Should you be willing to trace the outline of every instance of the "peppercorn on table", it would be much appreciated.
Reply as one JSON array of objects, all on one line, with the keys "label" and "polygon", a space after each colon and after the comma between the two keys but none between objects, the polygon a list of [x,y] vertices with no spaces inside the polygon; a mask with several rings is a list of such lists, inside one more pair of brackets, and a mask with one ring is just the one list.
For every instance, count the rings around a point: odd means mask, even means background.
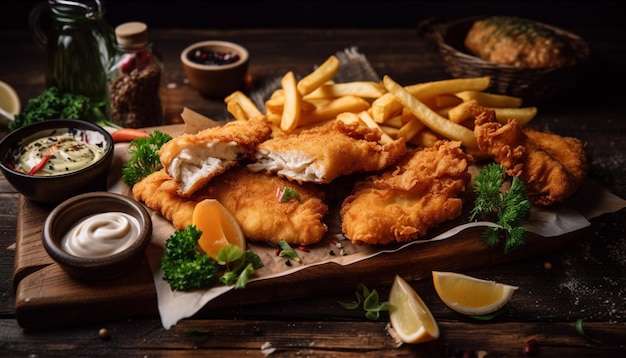
[{"label": "peppercorn on table", "polygon": [[[551,248],[534,246],[539,254],[501,260],[483,256],[463,257],[463,245],[453,245],[461,253],[446,267],[453,271],[519,287],[499,314],[485,322],[457,313],[441,303],[430,277],[409,281],[431,311],[439,326],[440,337],[425,343],[398,345],[388,330],[389,319],[385,311],[375,320],[366,318],[363,309],[347,310],[342,303],[354,301],[358,282],[367,283],[368,289],[376,289],[381,301],[386,301],[396,273],[391,265],[381,265],[381,272],[371,267],[344,270],[350,277],[331,276],[304,295],[284,296],[291,286],[301,290],[300,275],[282,282],[281,291],[268,288],[239,292],[241,303],[224,302],[214,308],[209,307],[165,330],[156,312],[152,282],[135,286],[132,275],[145,275],[148,268],[144,264],[113,288],[102,282],[88,290],[108,291],[100,305],[85,308],[91,297],[61,297],[46,308],[50,316],[59,321],[59,327],[20,327],[16,314],[16,283],[50,264],[43,257],[15,256],[15,238],[27,231],[32,239],[45,212],[20,198],[3,177],[0,181],[2,201],[0,220],[2,246],[0,268],[2,291],[0,327],[0,348],[6,356],[124,355],[137,356],[181,354],[276,356],[314,355],[319,356],[460,356],[464,354],[499,356],[522,356],[535,351],[543,357],[582,356],[623,356],[626,352],[626,280],[625,209],[592,218],[591,227]],[[208,38],[217,38],[244,44],[252,55],[247,91],[290,70],[305,74],[331,54],[356,45],[379,75],[385,74],[405,84],[449,78],[430,38],[417,37],[414,29],[257,29],[225,31],[153,28],[150,35],[162,54],[166,81],[162,100],[167,123],[180,124],[183,107],[216,119],[227,118],[224,101],[201,98],[187,83],[177,55],[187,44]],[[624,78],[624,33],[601,28],[581,28],[577,33],[588,40],[594,49],[582,82],[564,94],[540,106],[534,125],[585,140],[590,158],[589,177],[621,198],[626,198],[626,175],[622,143],[625,123],[620,98],[625,93],[618,78]],[[0,57],[0,78],[15,87],[23,103],[45,89],[40,57],[34,56],[36,44],[30,42],[28,33],[4,32],[0,34],[0,49],[14,57]],[[66,309],[69,301],[82,313],[95,319],[86,323],[62,325],[64,317],[54,309]],[[126,290],[130,298],[107,301],[117,290]],[[58,280],[52,268],[49,275],[42,275],[40,280]],[[376,282],[360,273],[373,273],[372,278],[387,277]],[[333,267],[320,267],[321,271],[342,272]],[[73,314],[67,314],[68,323],[78,320]],[[30,267],[13,275],[22,265]],[[415,261],[416,271],[425,270]],[[415,255],[427,255],[415,249]]]}]

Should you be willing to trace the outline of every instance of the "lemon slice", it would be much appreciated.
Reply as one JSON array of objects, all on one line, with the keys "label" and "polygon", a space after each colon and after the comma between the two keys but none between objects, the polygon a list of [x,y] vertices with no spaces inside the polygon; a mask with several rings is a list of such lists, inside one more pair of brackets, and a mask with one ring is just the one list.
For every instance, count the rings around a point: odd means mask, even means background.
[{"label": "lemon slice", "polygon": [[231,244],[235,245],[245,250],[246,244],[245,237],[239,224],[229,211],[218,201],[214,199],[205,199],[196,204],[193,211],[192,218],[192,224],[196,226],[196,229],[202,232],[199,242],[200,248],[208,255],[215,259],[219,250]]},{"label": "lemon slice", "polygon": [[503,307],[511,298],[513,293],[519,287],[517,287],[491,281],[484,280],[458,273],[433,271],[432,274],[434,287],[441,300],[450,308],[460,313],[468,315],[483,315],[492,313]]},{"label": "lemon slice", "polygon": [[16,115],[20,112],[21,108],[20,104],[20,100],[15,90],[8,84],[6,82],[0,81],[0,125],[7,126],[12,119]]},{"label": "lemon slice", "polygon": [[404,343],[421,343],[436,340],[439,336],[439,328],[432,314],[421,298],[411,286],[402,278],[396,275],[389,294],[389,302],[392,306],[389,310],[389,316],[391,325],[398,336]]}]

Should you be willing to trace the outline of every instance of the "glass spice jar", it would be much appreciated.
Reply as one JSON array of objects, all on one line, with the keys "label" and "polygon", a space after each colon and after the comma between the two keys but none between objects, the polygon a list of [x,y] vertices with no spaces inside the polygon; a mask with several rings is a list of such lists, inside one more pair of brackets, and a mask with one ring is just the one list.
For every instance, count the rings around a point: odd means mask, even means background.
[{"label": "glass spice jar", "polygon": [[146,24],[141,22],[128,22],[115,27],[115,33],[119,52],[114,58],[109,69],[109,90],[111,117],[112,122],[123,127],[134,128],[157,126],[163,124],[163,110],[160,96],[164,68],[162,63],[158,57],[152,50],[151,44],[148,40],[148,28]]}]

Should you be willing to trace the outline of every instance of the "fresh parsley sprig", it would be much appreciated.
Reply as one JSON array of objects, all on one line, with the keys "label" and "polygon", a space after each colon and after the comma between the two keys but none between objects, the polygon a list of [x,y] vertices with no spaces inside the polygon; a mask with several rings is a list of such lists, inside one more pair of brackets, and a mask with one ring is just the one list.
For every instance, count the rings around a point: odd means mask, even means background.
[{"label": "fresh parsley sprig", "polygon": [[158,152],[162,145],[172,139],[170,135],[159,130],[155,130],[149,134],[148,138],[138,138],[131,141],[128,151],[130,155],[130,159],[123,164],[122,173],[122,179],[127,185],[131,186],[150,174],[161,169],[162,166]]},{"label": "fresh parsley sprig", "polygon": [[470,217],[470,222],[476,219],[496,221],[502,228],[492,227],[487,228],[483,234],[486,245],[493,246],[499,243],[502,237],[504,238],[504,252],[508,253],[517,247],[524,245],[526,241],[525,229],[521,224],[530,217],[531,207],[523,182],[515,176],[511,180],[511,185],[508,191],[503,191],[502,187],[507,177],[503,166],[496,163],[490,163],[483,167],[479,172],[472,183],[472,187],[477,195]]}]

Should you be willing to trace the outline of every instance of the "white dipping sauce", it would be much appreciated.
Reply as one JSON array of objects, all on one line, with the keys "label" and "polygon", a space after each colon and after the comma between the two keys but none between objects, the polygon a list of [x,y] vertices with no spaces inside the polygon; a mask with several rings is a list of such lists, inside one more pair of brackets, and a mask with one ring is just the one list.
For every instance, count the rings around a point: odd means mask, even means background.
[{"label": "white dipping sauce", "polygon": [[93,258],[109,256],[120,252],[127,248],[135,242],[139,235],[140,228],[138,220],[131,215],[121,212],[110,212],[108,213],[96,214],[85,218],[80,221],[69,230],[63,238],[61,244],[63,249],[68,253],[75,256],[89,258]]}]

